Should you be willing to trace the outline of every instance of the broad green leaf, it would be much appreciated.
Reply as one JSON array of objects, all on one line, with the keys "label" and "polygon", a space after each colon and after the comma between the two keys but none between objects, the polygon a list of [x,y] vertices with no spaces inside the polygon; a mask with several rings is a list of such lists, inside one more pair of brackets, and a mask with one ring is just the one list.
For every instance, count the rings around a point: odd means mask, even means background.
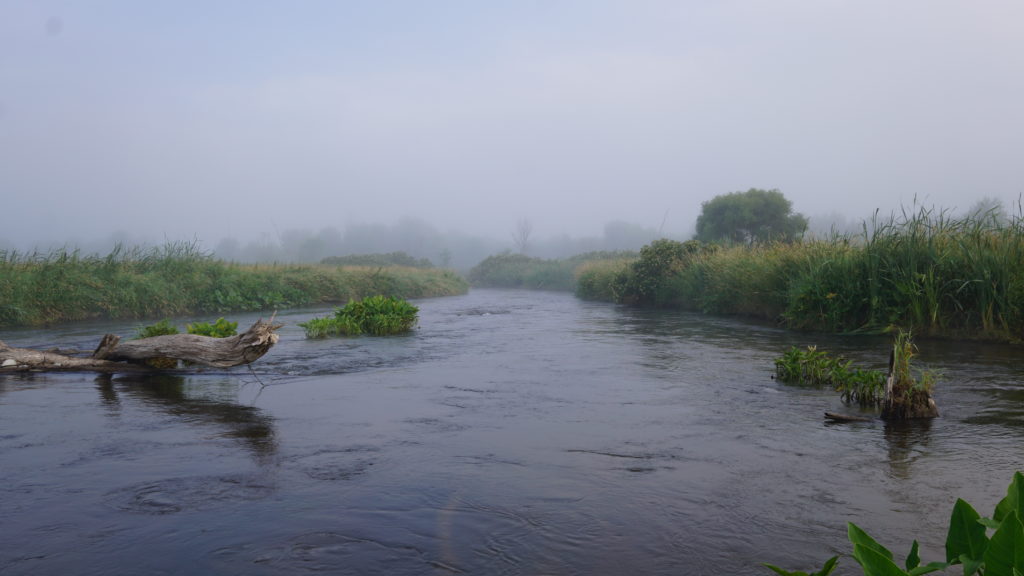
[{"label": "broad green leaf", "polygon": [[1024,476],[1019,471],[1014,474],[1013,479],[1007,491],[1007,496],[1002,499],[997,505],[993,517],[996,522],[1001,522],[1011,512],[1016,512],[1019,519],[1024,517],[1024,486]]},{"label": "broad green leaf", "polygon": [[1024,528],[1018,518],[1016,510],[1012,510],[1003,518],[1001,526],[992,537],[984,557],[986,576],[1013,576],[1014,569],[1024,571]]},{"label": "broad green leaf", "polygon": [[838,562],[839,556],[834,556],[826,561],[821,570],[817,571],[809,576],[828,576],[835,568]]},{"label": "broad green leaf", "polygon": [[865,547],[875,550],[891,561],[894,555],[887,549],[876,541],[865,532],[853,523],[849,521],[848,526],[848,537],[851,543]]},{"label": "broad green leaf", "polygon": [[979,515],[970,504],[962,499],[958,499],[955,504],[951,516],[946,542],[946,562],[955,563],[965,556],[971,560],[978,561],[982,559],[989,544],[985,526],[979,522]]},{"label": "broad green leaf", "polygon": [[853,555],[857,562],[862,566],[865,576],[909,576],[908,573],[895,564],[892,559],[877,548],[868,546],[861,544],[854,544],[854,548]]},{"label": "broad green leaf", "polygon": [[986,517],[983,517],[978,520],[978,522],[987,528],[994,530],[998,529],[1001,523]]},{"label": "broad green leaf", "polygon": [[949,567],[950,563],[940,562],[932,562],[926,565],[916,567],[909,571],[910,576],[918,576],[945,569]]},{"label": "broad green leaf", "polygon": [[912,571],[919,566],[921,560],[919,554],[919,542],[915,539],[912,544],[911,550],[906,559],[905,564],[907,571]]},{"label": "broad green leaf", "polygon": [[959,559],[964,568],[964,576],[970,576],[978,572],[984,563],[983,559],[970,559],[965,553]]},{"label": "broad green leaf", "polygon": [[762,565],[768,568],[777,574],[781,576],[810,576],[807,572],[799,571],[787,571],[768,563],[763,563]]}]

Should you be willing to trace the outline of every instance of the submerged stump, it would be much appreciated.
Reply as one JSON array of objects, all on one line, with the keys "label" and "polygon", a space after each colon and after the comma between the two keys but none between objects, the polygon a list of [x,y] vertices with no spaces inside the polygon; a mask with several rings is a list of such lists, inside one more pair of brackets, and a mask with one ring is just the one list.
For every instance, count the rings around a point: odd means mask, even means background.
[{"label": "submerged stump", "polygon": [[924,378],[919,382],[910,375],[909,365],[913,344],[908,341],[902,343],[899,337],[890,354],[889,367],[884,396],[881,405],[881,419],[891,421],[939,417],[938,408],[931,394],[931,382]]}]

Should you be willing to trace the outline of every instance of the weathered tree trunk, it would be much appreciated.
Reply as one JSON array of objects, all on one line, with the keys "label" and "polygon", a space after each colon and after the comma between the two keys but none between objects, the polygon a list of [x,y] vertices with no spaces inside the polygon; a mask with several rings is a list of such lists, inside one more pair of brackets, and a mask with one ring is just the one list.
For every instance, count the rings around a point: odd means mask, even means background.
[{"label": "weathered tree trunk", "polygon": [[885,420],[901,420],[925,418],[934,418],[939,416],[937,406],[929,392],[921,389],[914,389],[911,382],[906,382],[898,378],[899,370],[894,370],[895,358],[895,352],[890,352],[889,371],[885,387],[885,393],[881,408],[881,418]]},{"label": "weathered tree trunk", "polygon": [[0,371],[92,371],[107,372],[153,370],[143,363],[149,360],[165,358],[216,367],[226,368],[250,363],[262,357],[278,340],[278,335],[273,332],[281,326],[260,319],[244,333],[225,338],[217,338],[187,334],[166,335],[122,342],[118,336],[109,334],[104,336],[91,358],[79,358],[56,353],[9,347],[0,341]]}]

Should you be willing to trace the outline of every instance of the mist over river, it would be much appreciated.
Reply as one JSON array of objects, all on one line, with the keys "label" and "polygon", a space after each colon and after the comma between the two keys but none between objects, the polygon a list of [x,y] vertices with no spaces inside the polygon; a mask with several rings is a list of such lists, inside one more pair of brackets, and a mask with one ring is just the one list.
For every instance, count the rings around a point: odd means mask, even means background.
[{"label": "mist over river", "polygon": [[[925,561],[942,560],[947,519],[957,496],[987,516],[1024,460],[1024,372],[1021,347],[919,340],[919,363],[944,373],[935,393],[941,418],[902,427],[873,422],[825,425],[823,411],[847,411],[834,391],[782,385],[772,379],[773,360],[790,346],[814,344],[876,369],[887,361],[887,339],[798,333],[743,321],[585,302],[563,293],[474,289],[466,296],[421,300],[419,329],[402,337],[306,340],[297,324],[327,309],[279,312],[281,342],[251,367],[170,375],[8,374],[0,378],[0,574],[246,574],[559,574],[768,574],[761,561],[804,571],[849,548],[845,523],[852,520],[902,557],[917,537]],[[105,322],[0,332],[12,347],[93,349],[106,331],[130,336],[138,324]],[[838,575],[859,573],[852,558],[842,558]],[[244,329],[256,315],[227,315]]]}]

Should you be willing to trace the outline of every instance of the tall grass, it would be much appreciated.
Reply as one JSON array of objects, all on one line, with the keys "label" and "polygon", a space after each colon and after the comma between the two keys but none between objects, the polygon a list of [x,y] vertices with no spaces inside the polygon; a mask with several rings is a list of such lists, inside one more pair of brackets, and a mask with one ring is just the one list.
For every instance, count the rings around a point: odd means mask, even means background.
[{"label": "tall grass", "polygon": [[76,250],[63,249],[47,253],[0,251],[0,326],[37,325],[96,318],[153,318],[205,312],[251,311],[339,302],[375,294],[413,298],[464,293],[468,287],[466,281],[450,270],[401,267],[347,267],[281,264],[265,265],[240,265],[217,260],[199,249],[196,243],[171,243],[153,248],[126,248],[118,245],[108,256],[83,255]]},{"label": "tall grass", "polygon": [[986,217],[950,217],[948,213],[921,208],[865,223],[861,233],[787,244],[761,244],[689,251],[673,266],[663,266],[663,277],[656,283],[658,296],[648,300],[638,299],[638,291],[628,289],[643,268],[644,256],[624,269],[587,271],[588,294],[611,297],[616,301],[683,308],[711,313],[744,315],[776,320],[791,328],[840,332],[883,332],[898,326],[924,336],[949,336],[1018,341],[1024,339],[1024,219],[1019,216],[1002,223]]}]

